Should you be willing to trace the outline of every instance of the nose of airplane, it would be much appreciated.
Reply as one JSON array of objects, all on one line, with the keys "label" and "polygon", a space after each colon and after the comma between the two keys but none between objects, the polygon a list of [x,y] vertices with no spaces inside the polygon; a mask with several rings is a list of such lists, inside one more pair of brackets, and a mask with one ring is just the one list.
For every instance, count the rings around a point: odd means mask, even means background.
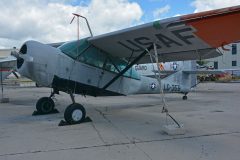
[{"label": "nose of airplane", "polygon": [[24,60],[21,56],[22,54],[26,54],[27,52],[27,46],[25,43],[21,48],[18,54],[15,53],[14,55],[17,59],[17,69],[20,69],[24,62]]},{"label": "nose of airplane", "polygon": [[60,52],[60,50],[49,45],[45,44],[35,41],[26,41],[22,46],[19,51],[18,56],[16,56],[17,60],[17,70],[21,75],[26,77],[38,83],[39,84],[50,84],[56,68],[58,56],[57,56]]},{"label": "nose of airplane", "polygon": [[15,50],[11,51],[11,56],[15,57],[17,60],[17,68],[20,68],[24,61],[24,59],[19,56],[19,51]]},{"label": "nose of airplane", "polygon": [[33,60],[33,58],[30,53],[29,50],[29,46],[28,42],[25,42],[20,49],[18,54],[14,54],[14,55],[17,59],[17,71],[22,75],[26,77],[30,78],[29,71],[30,66],[29,66]]}]

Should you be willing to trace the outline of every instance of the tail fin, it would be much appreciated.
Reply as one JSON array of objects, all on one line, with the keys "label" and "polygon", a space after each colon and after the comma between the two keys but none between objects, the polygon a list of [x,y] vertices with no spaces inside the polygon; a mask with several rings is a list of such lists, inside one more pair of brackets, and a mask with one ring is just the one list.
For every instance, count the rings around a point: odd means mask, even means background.
[{"label": "tail fin", "polygon": [[183,76],[182,85],[184,85],[188,87],[190,90],[193,86],[194,88],[197,84],[197,75],[195,74],[191,74],[183,71],[187,70],[194,71],[198,70],[197,69],[196,62],[195,60],[191,61],[187,61],[183,62],[184,64],[183,63],[183,68],[182,72]]},{"label": "tail fin", "polygon": [[196,71],[196,61],[181,61],[179,62],[178,63],[179,67],[178,68],[177,72],[176,72],[165,78],[164,79],[166,82],[174,84],[179,85],[181,89],[181,92],[189,92],[189,90],[193,87],[197,85],[197,78],[196,74],[192,74],[184,71]]},{"label": "tail fin", "polygon": [[[179,87],[181,91],[179,92],[189,92],[189,90],[197,84],[197,80],[196,73],[192,73],[195,72],[196,72],[196,61],[178,61],[174,62],[167,62],[163,64],[164,66],[164,70],[161,70],[162,78],[162,79],[164,82],[166,84],[170,86],[174,85]],[[157,67],[160,67],[156,64],[143,64],[145,65],[141,65],[135,66],[135,70],[141,74],[141,75],[153,78],[157,78],[156,77],[155,73],[159,74],[158,73]]]}]

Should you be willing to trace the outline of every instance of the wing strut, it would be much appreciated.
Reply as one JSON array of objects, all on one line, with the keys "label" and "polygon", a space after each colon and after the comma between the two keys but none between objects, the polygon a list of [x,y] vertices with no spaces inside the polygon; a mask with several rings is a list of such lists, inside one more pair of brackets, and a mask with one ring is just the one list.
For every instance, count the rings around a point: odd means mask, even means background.
[{"label": "wing strut", "polygon": [[[158,80],[160,91],[161,96],[163,105],[162,112],[162,113],[166,113],[166,116],[168,116],[173,120],[176,125],[177,123],[178,128],[181,128],[181,125],[173,118],[174,117],[170,115],[168,111],[165,99],[164,91],[162,85],[161,77],[160,74],[161,76],[161,71],[159,67],[159,60],[158,58],[157,47],[155,43],[153,44],[154,50],[154,55],[151,54],[153,53],[148,52],[150,56],[150,59],[152,63],[153,67],[154,66],[153,64],[156,63],[157,63],[157,67],[158,75],[157,77],[156,71],[155,73],[154,71],[156,79]],[[154,59],[155,61],[155,62],[153,61]]]},{"label": "wing strut", "polygon": [[137,57],[129,64],[120,72],[111,80],[101,89],[105,89],[104,90],[106,89],[113,83],[121,76],[126,72],[135,64],[143,57],[153,49],[153,45],[150,46],[143,51],[145,52],[143,52]]}]

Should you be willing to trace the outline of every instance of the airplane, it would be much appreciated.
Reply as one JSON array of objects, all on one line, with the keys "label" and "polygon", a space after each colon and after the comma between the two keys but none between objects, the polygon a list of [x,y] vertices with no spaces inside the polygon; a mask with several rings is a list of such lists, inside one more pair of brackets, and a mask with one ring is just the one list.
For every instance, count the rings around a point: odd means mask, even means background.
[{"label": "airplane", "polygon": [[[189,85],[192,87],[188,87],[188,91],[183,92],[179,92],[185,95],[181,98],[184,100],[187,100],[187,94],[195,87],[201,82],[197,80],[197,75],[222,75],[227,73],[230,69],[215,69],[209,70],[205,68],[203,69],[199,69],[199,65],[197,64],[196,60],[192,60],[190,61],[178,61],[161,63],[157,64],[155,63],[151,63],[134,65],[133,67],[140,75],[153,78],[158,78],[160,72],[160,79],[164,79],[170,76],[175,76],[174,80],[178,79],[179,78],[175,78],[181,75],[189,75],[190,80],[191,78],[191,83],[188,84],[184,81],[182,83],[180,79],[178,82],[179,83],[184,85],[184,82],[185,82],[185,85]],[[170,85],[163,85],[163,90],[164,92],[170,89]],[[159,73],[158,69],[161,69]],[[234,69],[238,71],[240,70],[238,69]],[[165,92],[168,93],[170,92]]]},{"label": "airplane", "polygon": [[[86,114],[85,108],[80,104],[75,101],[74,94],[78,94],[94,96],[112,96],[136,94],[151,94],[160,93],[161,89],[167,92],[187,93],[190,89],[194,80],[191,73],[185,72],[177,72],[161,80],[159,84],[159,79],[143,76],[134,70],[133,65],[140,64],[157,62],[165,62],[204,59],[220,56],[218,48],[240,40],[240,34],[239,30],[240,20],[240,6],[231,7],[165,19],[101,35],[97,36],[92,36],[78,40],[67,42],[56,48],[36,41],[28,41],[24,43],[20,49],[17,59],[17,71],[22,75],[34,81],[42,86],[52,88],[53,92],[49,96],[40,98],[36,104],[36,108],[39,113],[46,114],[51,112],[55,107],[52,97],[61,91],[69,94],[73,103],[66,107],[64,114],[65,121],[69,124],[77,124],[84,121]],[[191,62],[185,69],[191,69]]]},{"label": "airplane", "polygon": [[15,76],[16,72],[15,74],[14,69],[15,68],[17,64],[16,59],[14,56],[8,55],[10,56],[4,57],[0,57],[0,83],[2,84],[4,79],[8,78],[6,77],[9,76],[12,72]]},{"label": "airplane", "polygon": [[[155,77],[157,76],[154,74],[158,74],[158,72],[157,68],[159,67],[160,71],[160,74],[161,78],[164,78],[170,75],[180,71],[187,73],[196,75],[197,74],[222,74],[229,70],[225,69],[219,70],[214,69],[208,70],[210,69],[203,68],[199,69],[199,64],[198,66],[197,62],[192,60],[193,61],[179,61],[160,63],[159,64],[153,63],[153,64],[151,63],[134,65],[133,68],[141,75],[149,77]],[[191,69],[186,70],[186,69],[188,65],[191,65]]]},{"label": "airplane", "polygon": [[[173,62],[168,62],[156,64],[156,63],[138,64],[133,66],[133,68],[140,74],[149,77],[154,77],[158,67],[160,67],[159,68],[161,72],[161,78],[163,78],[172,74],[182,69],[183,69],[184,65],[186,65],[186,62],[182,61],[175,61]],[[189,60],[188,62],[190,62]],[[193,67],[192,69],[194,69]]]}]

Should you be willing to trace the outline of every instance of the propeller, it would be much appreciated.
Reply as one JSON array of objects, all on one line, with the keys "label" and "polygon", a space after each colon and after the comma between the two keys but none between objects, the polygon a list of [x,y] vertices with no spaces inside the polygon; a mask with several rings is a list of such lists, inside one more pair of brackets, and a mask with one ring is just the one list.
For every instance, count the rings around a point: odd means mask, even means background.
[{"label": "propeller", "polygon": [[[23,59],[19,56],[19,52],[15,49],[13,51],[11,51],[11,53],[9,53],[17,59],[17,63],[18,63],[19,59],[21,62]],[[13,73],[14,76],[16,77],[17,79],[19,79],[19,75],[17,73],[16,69],[12,70],[11,72]],[[17,64],[18,65],[18,64]]]},{"label": "propeller", "polygon": [[13,70],[12,72],[14,76],[18,79],[19,79],[19,77],[16,71],[17,70]]},{"label": "propeller", "polygon": [[21,57],[20,56],[20,52],[18,50],[14,49],[15,50],[11,51],[11,55],[14,56],[17,60],[17,68],[19,69],[23,63],[24,61],[25,60]]},{"label": "propeller", "polygon": [[16,49],[12,51],[11,52],[10,54],[16,58],[18,59],[19,57],[19,53]]}]

